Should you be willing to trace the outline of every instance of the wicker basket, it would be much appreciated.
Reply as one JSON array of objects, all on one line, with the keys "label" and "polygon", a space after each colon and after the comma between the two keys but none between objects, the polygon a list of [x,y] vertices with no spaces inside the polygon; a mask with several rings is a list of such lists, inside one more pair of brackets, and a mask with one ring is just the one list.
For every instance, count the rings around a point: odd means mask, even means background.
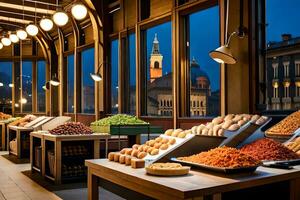
[{"label": "wicker basket", "polygon": [[48,157],[49,171],[51,176],[55,175],[54,174],[55,157],[54,152],[53,150],[49,150],[47,153]]}]

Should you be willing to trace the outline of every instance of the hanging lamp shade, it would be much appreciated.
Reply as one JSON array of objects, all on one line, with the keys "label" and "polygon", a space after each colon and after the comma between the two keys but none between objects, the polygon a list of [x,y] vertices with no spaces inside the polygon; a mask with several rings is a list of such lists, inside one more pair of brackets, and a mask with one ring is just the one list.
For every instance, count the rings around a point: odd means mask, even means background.
[{"label": "hanging lamp shade", "polygon": [[19,42],[19,37],[15,34],[11,34],[10,33],[9,38],[11,41],[11,42],[15,43]]},{"label": "hanging lamp shade", "polygon": [[95,81],[98,82],[102,80],[102,78],[101,74],[97,72],[98,73],[90,73],[91,78]]},{"label": "hanging lamp shade", "polygon": [[46,17],[43,17],[40,22],[40,27],[45,31],[50,31],[53,27],[53,21],[50,19]]},{"label": "hanging lamp shade", "polygon": [[87,10],[86,6],[81,3],[77,3],[73,5],[71,11],[71,12],[73,16],[76,20],[83,20],[87,15]]},{"label": "hanging lamp shade", "polygon": [[1,39],[2,44],[5,46],[10,46],[11,44],[11,40],[8,38],[5,37]]},{"label": "hanging lamp shade", "polygon": [[219,63],[234,64],[236,63],[236,59],[232,54],[231,50],[230,50],[229,46],[223,45],[212,51],[209,54],[212,59]]},{"label": "hanging lamp shade", "polygon": [[18,36],[20,40],[25,40],[27,37],[27,32],[21,29],[17,31],[17,36]]},{"label": "hanging lamp shade", "polygon": [[0,49],[4,48],[3,47],[3,44],[1,42],[0,44]]},{"label": "hanging lamp shade", "polygon": [[56,75],[56,73],[53,78],[49,81],[51,85],[55,86],[59,86],[60,84],[60,82]]},{"label": "hanging lamp shade", "polygon": [[69,19],[68,15],[63,11],[58,11],[54,13],[53,16],[53,20],[56,25],[60,27],[64,26],[68,23]]},{"label": "hanging lamp shade", "polygon": [[26,32],[31,36],[36,36],[37,35],[39,31],[37,26],[34,24],[29,24],[26,28]]}]

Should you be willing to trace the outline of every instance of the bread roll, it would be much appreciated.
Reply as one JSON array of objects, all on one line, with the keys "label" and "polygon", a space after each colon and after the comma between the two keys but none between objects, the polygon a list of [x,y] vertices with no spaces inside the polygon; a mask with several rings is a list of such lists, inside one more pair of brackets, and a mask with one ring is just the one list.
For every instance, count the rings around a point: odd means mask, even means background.
[{"label": "bread roll", "polygon": [[150,154],[151,155],[157,155],[159,152],[159,150],[157,149],[153,149]]},{"label": "bread roll", "polygon": [[209,129],[212,129],[214,126],[214,124],[212,123],[207,123],[206,127]]},{"label": "bread roll", "polygon": [[149,142],[149,146],[153,147],[155,144],[156,143],[155,140],[150,140]]},{"label": "bread roll", "polygon": [[218,136],[218,130],[221,129],[221,125],[215,125],[213,128],[213,136]]},{"label": "bread roll", "polygon": [[154,146],[154,148],[159,149],[162,144],[163,143],[156,143]]},{"label": "bread roll", "polygon": [[182,133],[179,133],[177,137],[180,138],[185,138],[186,137],[186,133],[184,132],[180,132]]},{"label": "bread roll", "polygon": [[172,145],[176,143],[176,139],[173,138],[169,140],[168,144]]},{"label": "bread roll", "polygon": [[115,162],[119,162],[119,159],[121,154],[119,153],[115,153],[114,156],[114,160]]},{"label": "bread roll", "polygon": [[251,118],[251,122],[255,123],[260,117],[259,115],[253,115]]},{"label": "bread roll", "polygon": [[160,142],[163,144],[167,144],[169,141],[169,139],[165,138]]},{"label": "bread roll", "polygon": [[108,155],[108,160],[110,161],[114,161],[114,156],[115,152],[110,152]]},{"label": "bread roll", "polygon": [[126,156],[125,159],[125,165],[129,166],[130,164],[131,166],[131,161],[132,157],[130,156]]},{"label": "bread roll", "polygon": [[119,159],[119,163],[122,164],[126,163],[125,162],[126,155],[120,155]]},{"label": "bread roll", "polygon": [[126,149],[125,152],[126,155],[131,155],[131,154],[133,150],[134,149],[128,148],[130,149]]},{"label": "bread roll", "polygon": [[153,147],[149,147],[147,151],[147,153],[151,154],[149,153],[151,153],[153,149],[156,149]]},{"label": "bread roll", "polygon": [[168,149],[169,145],[167,144],[162,144],[160,147],[161,150],[164,150]]},{"label": "bread roll", "polygon": [[197,134],[197,129],[198,127],[197,126],[193,126],[192,129],[191,129],[193,134]]},{"label": "bread roll", "polygon": [[244,125],[246,122],[246,121],[242,119],[237,122],[237,123],[240,127]]},{"label": "bread roll", "polygon": [[213,129],[211,127],[208,132],[209,137],[210,136],[213,136]]},{"label": "bread roll", "polygon": [[239,129],[241,127],[237,124],[232,124],[227,130],[231,131],[235,131]]},{"label": "bread roll", "polygon": [[202,135],[208,135],[209,129],[205,127],[202,131],[201,134]]},{"label": "bread roll", "polygon": [[179,133],[183,131],[182,129],[177,129],[173,131],[172,135],[173,137],[177,137]]},{"label": "bread roll", "polygon": [[197,129],[196,133],[199,135],[203,134],[202,133],[202,130],[207,127],[203,124],[202,124],[198,126]]},{"label": "bread roll", "polygon": [[218,136],[224,136],[225,130],[221,128],[221,129],[218,130]]},{"label": "bread roll", "polygon": [[157,142],[161,142],[162,138],[160,137],[158,137],[154,140]]},{"label": "bread roll", "polygon": [[222,128],[226,130],[227,129],[232,125],[233,121],[232,120],[228,120],[226,121],[222,124]]},{"label": "bread roll", "polygon": [[212,120],[212,122],[215,126],[216,125],[223,123],[224,119],[224,118],[220,116],[215,118]]},{"label": "bread roll", "polygon": [[127,149],[128,148],[123,148],[120,152],[121,154],[125,154],[125,152]]},{"label": "bread roll", "polygon": [[138,150],[134,149],[131,154],[132,157],[137,157],[137,156],[139,152]]},{"label": "bread roll", "polygon": [[165,135],[171,136],[174,130],[173,129],[169,129],[165,131]]},{"label": "bread roll", "polygon": [[[139,149],[137,148],[141,145],[137,144],[134,144],[132,147],[132,149]],[[147,142],[149,142],[148,140]]]},{"label": "bread roll", "polygon": [[242,119],[242,116],[240,115],[235,115],[235,117],[231,120],[235,123],[236,123]]},{"label": "bread roll", "polygon": [[142,158],[146,157],[147,153],[145,152],[141,152],[136,156],[140,159],[144,159]]},{"label": "bread roll", "polygon": [[234,118],[234,114],[229,114],[225,116],[224,121],[232,120]]},{"label": "bread roll", "polygon": [[143,151],[144,145],[140,145],[142,146],[139,146],[138,151],[141,152]]},{"label": "bread roll", "polygon": [[143,152],[147,152],[150,147],[150,146],[145,145],[143,148]]}]

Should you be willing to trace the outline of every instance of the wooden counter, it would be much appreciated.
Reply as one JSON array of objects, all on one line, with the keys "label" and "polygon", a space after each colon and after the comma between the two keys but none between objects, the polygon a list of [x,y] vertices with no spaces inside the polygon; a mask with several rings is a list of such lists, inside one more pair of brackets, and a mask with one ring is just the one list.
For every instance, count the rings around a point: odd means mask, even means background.
[{"label": "wooden counter", "polygon": [[[106,159],[98,159],[96,160],[87,160],[85,163],[88,168],[88,200],[98,200],[98,185],[102,183],[108,182],[110,183],[105,185],[111,187],[115,186],[121,188],[123,193],[133,193],[131,194],[126,194],[136,199],[180,199],[204,199],[204,197],[211,196],[211,199],[216,200],[222,199],[222,193],[237,191],[244,189],[267,185],[273,184],[286,181],[289,188],[289,197],[286,199],[293,200],[300,200],[300,166],[296,166],[295,169],[289,170],[276,169],[261,167],[253,174],[235,175],[227,175],[206,173],[205,171],[191,171],[189,175],[180,177],[160,177],[150,176],[145,174],[145,169],[136,169],[113,162],[110,162]],[[116,192],[119,190],[115,190],[111,190]]]}]

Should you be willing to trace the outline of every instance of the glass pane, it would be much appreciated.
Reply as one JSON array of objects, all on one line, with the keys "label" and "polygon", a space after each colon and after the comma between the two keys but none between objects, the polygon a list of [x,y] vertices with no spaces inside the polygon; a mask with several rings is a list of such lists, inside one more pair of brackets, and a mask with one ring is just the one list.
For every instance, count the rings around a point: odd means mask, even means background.
[{"label": "glass pane", "polygon": [[45,103],[46,105],[46,93],[44,89],[43,88],[46,84],[46,62],[44,61],[38,61],[37,64],[37,111],[40,112],[45,112],[46,110]]},{"label": "glass pane", "polygon": [[118,49],[119,41],[117,40],[113,40],[111,43],[111,61],[110,59],[111,67],[111,110],[112,114],[118,113],[118,55],[119,57]]},{"label": "glass pane", "polygon": [[[189,44],[190,73],[190,117],[201,116],[216,116],[220,114],[220,65],[209,57],[209,52],[214,49],[215,49],[220,45],[219,38],[219,6],[216,6],[194,13],[188,16],[188,23],[189,30],[187,30],[190,39]],[[200,30],[199,27],[206,27]]]},{"label": "glass pane", "polygon": [[171,22],[168,22],[145,30],[146,42],[146,49],[147,53],[145,57],[147,66],[145,67],[146,71],[147,83],[146,81],[147,87],[146,98],[147,106],[145,115],[152,116],[172,116],[172,102],[173,98],[172,89],[172,61],[171,28]]},{"label": "glass pane", "polygon": [[32,61],[23,61],[22,64],[22,98],[20,101],[23,107],[23,112],[31,112],[32,110]]},{"label": "glass pane", "polygon": [[94,86],[94,82],[92,78],[90,77],[90,73],[94,73],[94,48],[91,48],[86,50],[82,51],[81,56],[81,62],[82,82],[81,111],[83,113],[94,113],[95,111],[95,105]]},{"label": "glass pane", "polygon": [[136,115],[136,57],[135,38],[135,34],[130,34],[129,37],[129,56],[128,54],[130,69],[129,77],[130,91],[130,114]]},{"label": "glass pane", "polygon": [[71,55],[67,56],[67,96],[67,112],[69,113],[73,113],[74,111],[74,55]]},{"label": "glass pane", "polygon": [[268,110],[296,110],[300,109],[300,54],[298,53],[300,41],[300,31],[299,22],[300,14],[299,9],[300,5],[300,1],[294,0],[281,1],[279,0],[266,0],[266,45],[267,43],[266,52],[266,58],[267,62],[266,71],[266,104]]},{"label": "glass pane", "polygon": [[15,78],[16,76],[14,84],[15,100],[15,112],[17,113],[21,112],[20,108],[20,104],[21,88],[21,78],[20,80],[21,75],[20,70],[21,72],[20,63],[21,62],[15,62]]},{"label": "glass pane", "polygon": [[12,89],[12,62],[0,62],[0,112],[11,113]]}]

